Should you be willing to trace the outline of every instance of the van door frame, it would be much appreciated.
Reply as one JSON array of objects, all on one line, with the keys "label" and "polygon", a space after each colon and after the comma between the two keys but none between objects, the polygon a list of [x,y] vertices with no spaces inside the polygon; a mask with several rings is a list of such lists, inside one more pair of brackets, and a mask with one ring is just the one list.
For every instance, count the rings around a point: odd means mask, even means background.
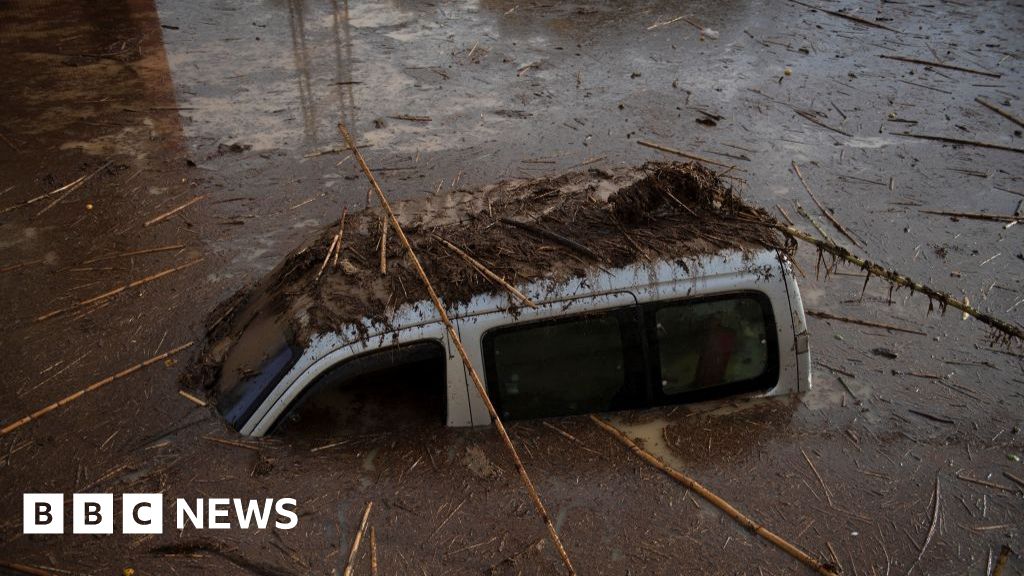
[{"label": "van door frame", "polygon": [[[633,293],[625,290],[617,290],[608,292],[576,296],[570,296],[538,302],[536,308],[518,308],[514,317],[504,309],[460,316],[455,319],[461,339],[466,345],[466,351],[474,368],[485,380],[485,387],[489,387],[486,376],[487,372],[483,355],[482,343],[484,334],[492,329],[539,321],[569,317],[579,313],[590,312],[632,307],[636,307],[637,299]],[[449,424],[455,426],[479,426],[492,424],[490,415],[481,397],[469,380],[468,372],[463,369],[462,373],[466,381],[469,398],[469,411],[460,419],[463,424]]]}]

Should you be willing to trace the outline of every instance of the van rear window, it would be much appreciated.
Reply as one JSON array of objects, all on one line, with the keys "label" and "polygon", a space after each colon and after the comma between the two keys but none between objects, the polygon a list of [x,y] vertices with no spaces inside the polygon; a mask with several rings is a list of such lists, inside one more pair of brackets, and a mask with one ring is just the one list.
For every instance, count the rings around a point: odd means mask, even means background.
[{"label": "van rear window", "polygon": [[618,409],[627,384],[624,349],[619,319],[614,313],[595,313],[568,319],[518,326],[489,333],[484,338],[484,348],[487,359],[489,384],[503,418],[519,419],[569,415]]},{"label": "van rear window", "polygon": [[540,418],[682,403],[771,388],[777,383],[779,368],[778,339],[770,299],[760,292],[744,292],[706,298],[651,302],[639,305],[502,328],[486,333],[482,342],[489,389],[499,413],[506,419]]},{"label": "van rear window", "polygon": [[753,295],[738,295],[714,300],[669,303],[660,305],[654,311],[654,330],[660,376],[659,381],[662,394],[668,399],[674,396],[742,383],[773,382],[777,356],[769,305]]}]

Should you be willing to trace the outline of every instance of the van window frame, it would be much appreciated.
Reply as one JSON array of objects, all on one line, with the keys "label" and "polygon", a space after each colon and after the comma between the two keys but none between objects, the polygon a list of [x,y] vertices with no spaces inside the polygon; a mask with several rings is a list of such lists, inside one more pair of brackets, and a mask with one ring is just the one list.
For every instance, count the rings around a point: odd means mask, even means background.
[{"label": "van window frame", "polygon": [[[619,403],[611,411],[637,409],[645,406],[646,400],[643,396],[651,378],[644,348],[641,310],[635,303],[625,306],[591,310],[530,321],[513,323],[492,328],[480,335],[481,357],[483,362],[488,395],[496,410],[504,419],[515,420],[537,419],[504,415],[504,395],[500,388],[496,362],[493,361],[495,337],[504,333],[571,322],[599,315],[613,315],[618,322],[623,355],[624,395]],[[559,416],[568,416],[572,414],[565,413]]]},{"label": "van window frame", "polygon": [[[780,355],[778,331],[771,299],[767,294],[753,289],[711,295],[651,301],[640,304],[643,311],[644,339],[648,356],[649,377],[647,394],[649,406],[681,405],[748,393],[769,390],[777,385],[780,372]],[[660,344],[657,333],[657,314],[659,310],[676,306],[697,304],[744,298],[754,299],[760,305],[763,315],[767,354],[765,370],[755,378],[674,394],[665,394],[661,378],[661,363]]]},{"label": "van window frame", "polygon": [[[574,321],[598,314],[613,314],[617,316],[623,345],[626,400],[610,411],[651,408],[668,405],[681,405],[751,392],[767,391],[777,385],[781,367],[778,330],[771,298],[767,293],[755,290],[741,290],[704,296],[693,296],[650,301],[612,308],[591,310],[491,328],[482,334],[480,342],[487,389],[491,400],[499,414],[503,414],[503,395],[499,383],[494,355],[494,337],[499,334],[529,328]],[[767,366],[759,376],[751,379],[675,394],[665,394],[662,387],[660,352],[657,330],[656,313],[663,308],[735,299],[752,298],[759,304],[763,314],[767,353]],[[508,420],[535,419],[509,416]]]},{"label": "van window frame", "polygon": [[[333,377],[334,370],[347,370],[347,373],[341,376],[341,380],[351,380],[374,371],[396,366],[402,363],[419,361],[427,359],[429,353],[436,353],[445,360],[443,370],[442,381],[444,385],[444,406],[443,421],[447,421],[449,407],[447,389],[447,351],[442,341],[431,338],[421,338],[384,347],[369,349],[345,358],[324,369],[280,412],[265,434],[271,436],[279,434],[281,426],[301,404],[328,384],[328,377]],[[402,358],[388,365],[377,360],[379,356],[395,352],[402,354]],[[428,348],[434,349],[428,352]]]}]

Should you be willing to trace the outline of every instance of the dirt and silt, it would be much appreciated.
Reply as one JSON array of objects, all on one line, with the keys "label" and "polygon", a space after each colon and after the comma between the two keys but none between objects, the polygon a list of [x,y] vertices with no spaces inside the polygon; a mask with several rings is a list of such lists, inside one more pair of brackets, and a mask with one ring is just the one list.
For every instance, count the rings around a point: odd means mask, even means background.
[{"label": "dirt and silt", "polygon": [[[947,145],[895,135],[907,131],[1020,146],[1017,125],[976,103],[978,96],[1020,112],[1021,6],[1009,3],[975,5],[832,4],[900,32],[868,27],[790,2],[757,9],[745,4],[536,5],[497,2],[463,5],[291,1],[253,6],[135,0],[118,3],[8,3],[1,9],[0,210],[19,204],[113,163],[44,211],[56,196],[0,215],[0,314],[7,322],[2,341],[4,423],[170,347],[201,338],[208,313],[233,293],[265,276],[291,249],[365,203],[365,183],[334,132],[339,114],[353,129],[392,198],[411,198],[517,178],[638,165],[661,154],[634,144],[640,138],[734,165],[748,202],[776,212],[780,205],[807,231],[796,202],[824,224],[789,164],[795,160],[814,191],[863,245],[863,253],[1017,322],[1024,310],[1018,225],[927,215],[919,210],[1014,212],[1022,190],[1018,153]],[[560,567],[498,441],[489,430],[377,434],[321,450],[234,437],[213,412],[178,396],[177,378],[199,346],[111,385],[0,439],[1,560],[79,573],[109,573],[130,566],[140,573],[340,573],[363,504],[370,499],[383,569],[399,573],[554,572]],[[1022,504],[1013,476],[1021,479],[1021,357],[988,347],[978,323],[928,314],[925,302],[872,283],[861,300],[861,275],[814,278],[815,255],[802,249],[795,257],[808,276],[798,278],[808,309],[913,328],[924,336],[810,318],[816,389],[801,398],[682,408],[627,416],[618,422],[674,463],[783,536],[857,574],[907,573],[946,573],[986,573],[1004,543],[1019,548]],[[510,430],[577,566],[584,573],[801,574],[805,571],[627,453],[586,420],[548,421],[580,441],[575,443],[541,423],[517,423]],[[19,534],[23,492],[163,492],[170,497],[296,497],[301,524],[293,531],[166,532],[163,536],[31,537]],[[199,257],[200,263],[76,312],[34,323],[38,316]],[[999,74],[992,76],[881,59],[880,54],[911,56]],[[143,224],[201,194],[204,200],[156,225]],[[938,524],[923,551],[938,481]],[[719,37],[704,36],[677,15],[714,29]],[[1021,573],[1013,555],[1004,573]]]}]

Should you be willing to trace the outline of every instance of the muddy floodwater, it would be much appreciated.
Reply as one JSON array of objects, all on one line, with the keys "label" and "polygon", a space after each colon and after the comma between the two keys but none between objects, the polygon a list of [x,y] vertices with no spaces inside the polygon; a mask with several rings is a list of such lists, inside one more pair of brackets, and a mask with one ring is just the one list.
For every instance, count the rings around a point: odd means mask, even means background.
[{"label": "muddy floodwater", "polygon": [[[0,565],[45,574],[342,574],[367,501],[381,574],[553,574],[564,569],[495,431],[446,429],[438,418],[296,443],[238,436],[211,407],[180,393],[179,377],[198,352],[212,311],[235,292],[258,281],[310,235],[369,202],[368,185],[335,128],[340,119],[348,125],[390,198],[402,200],[522,178],[680,158],[650,146],[680,150],[704,160],[751,203],[815,235],[815,224],[856,252],[1017,325],[1024,317],[1024,196],[1024,6],[1019,2],[602,2],[259,0],[10,1],[0,7],[0,427],[169,349],[195,344],[0,436]],[[827,274],[814,251],[802,246],[795,259],[811,336],[814,389],[797,397],[724,401],[608,416],[617,427],[751,517],[814,556],[854,575],[1024,573],[1024,348],[995,342],[981,322],[929,306],[928,300],[841,266]],[[634,455],[585,417],[513,423],[508,428],[579,574],[807,574],[814,573]],[[177,498],[295,498],[296,529],[177,530],[169,507],[162,535],[23,535],[23,493],[163,493],[168,503]],[[356,573],[370,574],[370,545],[357,554]],[[821,314],[902,328],[897,330],[822,318]],[[835,229],[818,203],[851,234]]]}]

